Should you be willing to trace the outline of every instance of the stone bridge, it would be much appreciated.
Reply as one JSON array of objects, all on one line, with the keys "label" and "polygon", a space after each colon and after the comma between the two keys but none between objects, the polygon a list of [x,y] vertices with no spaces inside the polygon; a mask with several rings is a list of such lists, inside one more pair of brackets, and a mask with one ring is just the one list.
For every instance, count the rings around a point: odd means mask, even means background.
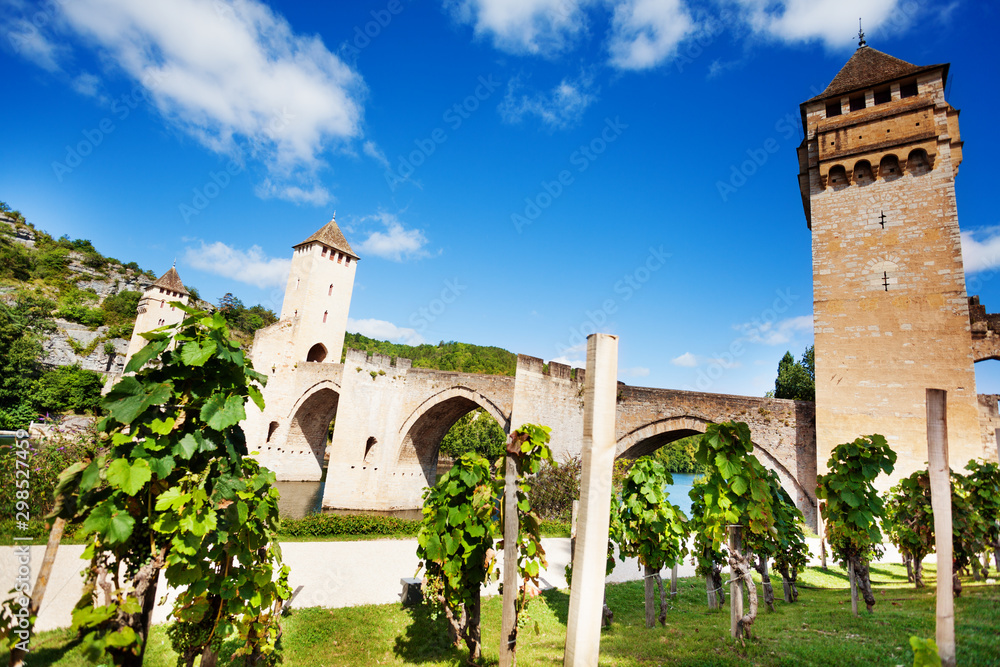
[{"label": "stone bridge", "polygon": [[[583,383],[585,371],[554,362],[545,367],[541,359],[519,354],[515,378],[411,368],[410,361],[348,350],[343,364],[305,363],[269,379],[267,411],[249,413],[246,428],[251,451],[258,451],[261,463],[275,471],[279,480],[320,480],[330,422],[335,422],[322,506],[329,508],[380,510],[420,508],[423,489],[435,481],[440,441],[454,423],[471,410],[482,407],[506,432],[524,423],[540,423],[552,428],[552,446],[557,461],[580,455],[583,429]],[[632,387],[619,383],[617,422],[618,458],[637,458],[679,438],[702,432],[709,423],[731,420],[745,421],[750,427],[756,454],[763,464],[778,473],[783,485],[805,515],[808,524],[815,526],[815,482],[816,474],[815,417],[813,404],[808,402]]]}]

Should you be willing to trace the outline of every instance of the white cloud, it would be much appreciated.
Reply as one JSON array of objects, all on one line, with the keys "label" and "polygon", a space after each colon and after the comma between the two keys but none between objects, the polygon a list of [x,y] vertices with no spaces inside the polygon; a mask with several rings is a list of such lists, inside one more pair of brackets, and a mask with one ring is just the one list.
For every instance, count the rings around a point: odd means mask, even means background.
[{"label": "white cloud", "polygon": [[247,250],[241,250],[220,242],[208,244],[201,240],[199,247],[187,247],[184,260],[194,268],[262,288],[271,287],[285,287],[290,269],[292,259],[274,258],[267,257],[259,246],[253,246]]},{"label": "white cloud", "polygon": [[608,48],[611,56],[611,64],[619,69],[640,70],[655,67],[672,57],[677,47],[695,28],[695,23],[682,0],[626,0],[615,4]]},{"label": "white cloud", "polygon": [[631,368],[624,368],[619,370],[619,375],[626,377],[646,377],[650,375],[650,369],[645,367],[633,367]]},{"label": "white cloud", "polygon": [[[26,17],[38,8],[14,0],[10,2],[4,2],[2,6],[2,31],[4,35],[3,41],[19,55],[49,72],[57,72],[61,70],[59,63],[60,48]],[[37,15],[49,16],[43,12],[38,11]],[[21,13],[25,17],[15,17]]]},{"label": "white cloud", "polygon": [[363,218],[362,222],[373,220],[379,221],[384,227],[386,231],[374,231],[363,241],[357,246],[360,254],[372,255],[398,262],[407,259],[423,257],[427,255],[425,248],[427,240],[422,231],[417,229],[406,229],[395,215],[383,211],[375,215]]},{"label": "white cloud", "polygon": [[96,76],[87,72],[83,72],[76,77],[72,83],[72,87],[80,94],[92,97],[97,97],[100,89],[100,79]]},{"label": "white cloud", "polygon": [[549,361],[559,363],[572,367],[571,368],[586,368],[586,359],[576,359],[563,355]]},{"label": "white cloud", "polygon": [[332,201],[333,197],[327,189],[321,185],[314,184],[305,188],[285,183],[276,183],[268,178],[255,187],[255,194],[262,199],[278,198],[297,203],[306,203],[318,206],[322,206]]},{"label": "white cloud", "polygon": [[152,3],[135,0],[80,0],[58,4],[68,27],[85,38],[144,87],[153,104],[164,116],[209,148],[220,153],[237,154],[241,143],[248,144],[253,155],[264,160],[273,179],[289,182],[292,187],[275,186],[267,192],[299,201],[326,202],[315,183],[317,170],[324,165],[322,153],[361,134],[362,100],[366,90],[360,75],[331,53],[317,36],[296,35],[285,19],[257,0],[174,0],[168,3]]},{"label": "white cloud", "polygon": [[685,353],[671,360],[672,364],[683,367],[695,367],[699,364],[696,356],[689,352],[685,352]]},{"label": "white cloud", "polygon": [[509,81],[506,96],[498,107],[502,118],[505,122],[514,124],[519,123],[528,115],[538,116],[541,121],[553,129],[563,129],[579,124],[586,109],[597,99],[592,77],[582,74],[575,79],[564,79],[548,93],[520,94],[516,92],[521,86],[519,79],[515,77]]},{"label": "white cloud", "polygon": [[347,324],[348,330],[378,340],[383,340],[410,345],[419,345],[425,342],[421,335],[411,328],[399,327],[390,322],[376,319],[368,319],[356,320],[349,318]]},{"label": "white cloud", "polygon": [[388,171],[392,170],[390,162],[385,155],[374,142],[369,140],[363,143],[363,152],[367,155],[372,158]]},{"label": "white cloud", "polygon": [[495,47],[506,52],[518,54],[524,53],[551,56],[567,49],[587,28],[587,18],[583,8],[590,0],[444,0],[445,7],[450,9],[454,17],[460,22],[472,25],[477,37],[490,37]]},{"label": "white cloud", "polygon": [[1000,264],[1000,226],[979,230],[961,232],[961,239],[964,267],[967,274],[997,268]]},{"label": "white cloud", "polygon": [[783,319],[785,320],[762,322],[756,321],[735,325],[735,329],[743,334],[745,340],[754,343],[769,345],[783,345],[791,341],[798,332],[813,331],[813,317],[809,315],[804,315]]},{"label": "white cloud", "polygon": [[843,48],[857,42],[858,17],[863,17],[865,31],[870,35],[886,30],[902,28],[910,23],[914,11],[900,6],[900,0],[735,0],[736,4],[742,9],[744,19],[755,32],[787,42],[822,41],[827,48]]}]

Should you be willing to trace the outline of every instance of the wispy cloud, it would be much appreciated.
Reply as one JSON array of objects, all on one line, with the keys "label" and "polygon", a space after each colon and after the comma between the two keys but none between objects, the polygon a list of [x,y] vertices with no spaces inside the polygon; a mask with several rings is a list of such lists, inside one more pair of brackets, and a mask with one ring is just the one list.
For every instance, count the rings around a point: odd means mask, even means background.
[{"label": "wispy cloud", "polygon": [[421,335],[412,328],[400,327],[390,322],[376,319],[366,319],[356,320],[349,318],[347,324],[348,330],[378,340],[383,340],[410,345],[419,345],[425,342]]},{"label": "wispy cloud", "polygon": [[708,357],[696,355],[687,352],[671,360],[671,364],[681,367],[694,368],[700,366],[714,364],[726,369],[740,368],[742,363],[731,358],[713,357]]},{"label": "wispy cloud", "polygon": [[972,273],[997,268],[1000,264],[1000,226],[977,230],[961,231],[961,241],[964,266],[966,273]]},{"label": "wispy cloud", "polygon": [[570,47],[587,29],[587,16],[583,8],[592,2],[585,0],[444,0],[445,7],[449,9],[456,20],[473,26],[476,36],[491,39],[495,47],[509,53],[554,56]]},{"label": "wispy cloud", "polygon": [[638,366],[636,367],[619,369],[619,375],[623,377],[629,377],[638,378],[650,376],[650,369],[645,367]]},{"label": "wispy cloud", "polygon": [[519,91],[524,87],[517,76],[509,81],[505,97],[498,107],[501,117],[505,122],[514,124],[519,123],[527,116],[537,116],[544,124],[553,129],[563,129],[577,125],[582,119],[584,112],[597,98],[592,76],[582,74],[574,79],[565,78],[550,91],[525,94]]},{"label": "wispy cloud", "polygon": [[262,288],[286,286],[291,264],[291,259],[267,257],[261,247],[255,245],[246,250],[234,248],[222,242],[208,243],[201,241],[199,246],[187,248],[184,257],[186,263],[197,269]]},{"label": "wispy cloud", "polygon": [[385,155],[372,140],[364,141],[362,148],[364,153],[375,160],[382,167],[387,170],[391,170],[391,164]]},{"label": "wispy cloud", "polygon": [[609,45],[611,64],[617,68],[627,70],[641,70],[655,67],[669,60],[675,53],[678,45],[697,28],[683,0],[625,0],[615,3]]},{"label": "wispy cloud", "polygon": [[55,40],[51,39],[28,18],[34,13],[49,18],[47,14],[38,10],[37,6],[16,0],[7,0],[1,4],[0,19],[0,30],[4,35],[2,42],[20,56],[49,72],[57,72],[62,69],[59,62],[65,50],[60,48]]},{"label": "wispy cloud", "polygon": [[368,216],[360,220],[361,225],[372,222],[381,225],[382,229],[374,231],[356,247],[361,255],[372,255],[398,262],[427,256],[426,246],[428,242],[421,229],[407,229],[395,214],[380,212],[372,216]]},{"label": "wispy cloud", "polygon": [[783,345],[788,343],[800,332],[812,332],[813,326],[813,317],[809,315],[804,315],[787,318],[782,320],[762,322],[753,321],[736,325],[733,328],[740,332],[745,340],[754,343],[769,345]]},{"label": "wispy cloud", "polygon": [[689,352],[685,352],[685,353],[670,360],[673,365],[683,367],[696,367],[698,363],[697,357],[693,354]]},{"label": "wispy cloud", "polygon": [[786,42],[799,42],[820,41],[828,48],[843,48],[857,41],[858,17],[864,17],[864,28],[869,34],[892,27],[903,29],[912,19],[912,9],[909,14],[899,0],[735,0],[734,4],[740,8],[743,19],[755,33]]},{"label": "wispy cloud", "polygon": [[[169,121],[213,151],[233,155],[248,155],[266,165],[271,183],[257,189],[262,196],[275,196],[306,203],[325,204],[330,197],[318,182],[317,172],[325,166],[324,154],[361,135],[362,103],[367,90],[360,75],[326,48],[319,36],[296,34],[284,18],[257,0],[174,0],[168,3],[151,3],[134,0],[77,0],[54,4],[63,16],[52,24],[80,37],[144,88],[155,107]],[[39,45],[35,61],[46,68],[45,51]]]}]

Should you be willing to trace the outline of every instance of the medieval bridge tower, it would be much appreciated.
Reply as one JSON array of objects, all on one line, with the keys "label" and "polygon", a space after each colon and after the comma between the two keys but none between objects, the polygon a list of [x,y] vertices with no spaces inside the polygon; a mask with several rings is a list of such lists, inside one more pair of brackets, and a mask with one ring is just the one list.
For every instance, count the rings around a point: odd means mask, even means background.
[{"label": "medieval bridge tower", "polygon": [[957,111],[944,98],[949,65],[915,66],[866,46],[862,37],[859,48],[822,93],[800,105],[805,137],[798,151],[802,202],[812,237],[816,379],[816,428],[818,469],[824,470],[832,448],[864,434],[882,433],[899,456],[894,479],[926,466],[925,387],[948,390],[948,438],[953,467],[960,468],[969,458],[997,455],[986,448],[975,384],[974,358],[954,184],[963,157]]}]

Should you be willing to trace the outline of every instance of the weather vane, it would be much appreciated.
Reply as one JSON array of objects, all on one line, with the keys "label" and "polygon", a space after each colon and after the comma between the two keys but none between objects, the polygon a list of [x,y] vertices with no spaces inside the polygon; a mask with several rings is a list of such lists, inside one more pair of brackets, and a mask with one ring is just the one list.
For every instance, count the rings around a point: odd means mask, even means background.
[{"label": "weather vane", "polygon": [[866,42],[864,38],[864,33],[862,29],[861,23],[861,19],[859,16],[859,31],[858,35],[859,39],[859,47],[863,47],[866,46]]}]

